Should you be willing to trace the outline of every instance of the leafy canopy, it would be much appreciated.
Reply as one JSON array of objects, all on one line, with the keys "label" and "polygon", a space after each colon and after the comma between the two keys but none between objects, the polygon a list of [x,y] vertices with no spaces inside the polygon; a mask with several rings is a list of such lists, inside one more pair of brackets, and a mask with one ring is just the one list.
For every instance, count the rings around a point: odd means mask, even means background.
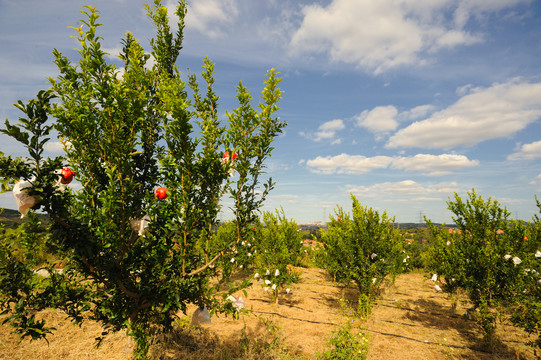
[{"label": "leafy canopy", "polygon": [[[52,51],[60,75],[50,79],[51,89],[38,93],[37,99],[15,105],[25,114],[15,126],[6,121],[6,128],[1,130],[27,147],[29,158],[0,157],[2,187],[9,190],[17,179],[30,181],[32,186],[24,191],[40,200],[34,207],[48,214],[51,221],[45,228],[45,241],[55,260],[41,265],[49,270],[50,277],[36,281],[35,266],[11,251],[8,246],[2,247],[2,259],[6,260],[0,276],[13,276],[12,284],[1,283],[2,307],[21,334],[35,339],[44,337],[51,329],[34,318],[34,311],[50,306],[62,309],[77,323],[88,317],[105,325],[104,334],[126,328],[137,342],[136,357],[147,357],[150,336],[155,330],[170,329],[177,313],[192,303],[209,308],[211,312],[225,311],[208,279],[219,270],[222,257],[233,249],[214,251],[208,245],[217,221],[223,196],[231,196],[237,227],[237,242],[246,239],[257,212],[274,184],[271,179],[259,190],[265,162],[273,150],[272,142],[287,124],[274,116],[281,93],[278,73],[272,68],[268,73],[257,109],[253,107],[251,94],[240,82],[237,88],[238,108],[226,113],[226,123],[218,119],[218,96],[213,92],[214,64],[205,57],[201,76],[206,84],[205,92],[201,91],[196,75],[188,74],[185,80],[177,65],[183,38],[186,4],[180,0],[176,10],[179,21],[176,33],[171,32],[166,9],[159,0],[145,9],[156,30],[149,54],[131,33],[126,33],[119,56],[123,64],[121,68],[107,62],[107,55],[101,47],[99,12],[91,6],[84,6],[82,28],[74,28],[79,58],[75,63],[57,50]],[[54,128],[65,149],[65,157],[42,158],[44,146]],[[68,165],[75,173],[80,187],[75,190],[56,186],[60,176],[56,170]],[[160,200],[153,195],[156,187],[166,187],[167,199]],[[223,152],[233,152],[238,155],[235,161],[223,162]],[[60,264],[64,267],[62,272],[53,271]]]}]

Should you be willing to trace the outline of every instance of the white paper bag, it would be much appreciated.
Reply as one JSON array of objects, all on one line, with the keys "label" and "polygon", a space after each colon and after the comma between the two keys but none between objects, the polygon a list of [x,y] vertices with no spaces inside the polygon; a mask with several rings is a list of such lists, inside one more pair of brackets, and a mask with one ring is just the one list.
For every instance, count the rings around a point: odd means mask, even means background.
[{"label": "white paper bag", "polygon": [[149,215],[145,215],[142,219],[134,220],[136,219],[131,219],[130,222],[131,227],[133,231],[137,231],[139,236],[144,236],[144,233],[150,222],[150,218]]},{"label": "white paper bag", "polygon": [[18,209],[21,214],[21,218],[27,215],[28,211],[35,205],[41,201],[41,197],[34,195],[29,195],[29,189],[32,185],[31,181],[36,180],[33,178],[29,181],[25,181],[27,180],[16,182],[16,183],[13,189],[13,193]]}]

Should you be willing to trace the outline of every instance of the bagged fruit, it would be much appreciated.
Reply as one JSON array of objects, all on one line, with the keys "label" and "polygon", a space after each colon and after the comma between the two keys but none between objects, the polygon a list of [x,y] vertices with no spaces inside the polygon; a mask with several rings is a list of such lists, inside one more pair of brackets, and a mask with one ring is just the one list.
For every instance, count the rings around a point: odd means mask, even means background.
[{"label": "bagged fruit", "polygon": [[147,228],[149,223],[150,223],[150,219],[149,215],[145,215],[142,219],[131,219],[130,222],[131,227],[133,231],[137,231],[139,236],[144,236],[145,229]]},{"label": "bagged fruit", "polygon": [[196,309],[192,316],[192,324],[195,325],[207,324],[211,323],[210,315],[206,307],[207,306],[203,306]]},{"label": "bagged fruit", "polygon": [[18,210],[21,214],[21,218],[27,215],[28,211],[35,205],[41,201],[41,197],[34,195],[29,195],[29,189],[32,185],[32,181],[36,179],[34,177],[29,181],[25,180],[21,181],[15,183],[13,190],[13,194],[17,205],[18,206]]}]

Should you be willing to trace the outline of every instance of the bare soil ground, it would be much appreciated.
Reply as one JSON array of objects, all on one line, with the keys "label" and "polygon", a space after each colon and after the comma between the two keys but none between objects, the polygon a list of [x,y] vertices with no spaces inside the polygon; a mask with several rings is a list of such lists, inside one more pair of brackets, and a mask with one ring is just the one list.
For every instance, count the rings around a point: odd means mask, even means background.
[{"label": "bare soil ground", "polygon": [[[341,287],[331,281],[323,270],[315,268],[300,268],[302,281],[293,285],[291,294],[281,296],[278,304],[272,303],[268,295],[256,284],[249,290],[245,302],[250,314],[238,320],[222,317],[213,317],[212,323],[196,328],[185,326],[169,335],[159,338],[151,350],[157,359],[279,359],[283,358],[314,359],[318,352],[326,350],[326,340],[337,325],[351,320],[349,310],[342,305],[357,298],[355,289]],[[469,304],[462,295],[451,299],[446,295],[435,291],[432,282],[421,273],[413,273],[399,275],[394,284],[389,284],[378,298],[368,319],[363,322],[356,321],[369,338],[369,360],[392,359],[403,360],[416,359],[540,359],[539,354],[525,344],[529,339],[527,334],[503,321],[498,323],[496,339],[490,346],[484,342],[476,323],[465,316]],[[58,329],[54,335],[49,337],[49,345],[43,341],[28,342],[24,339],[20,344],[7,325],[0,326],[0,360],[91,359],[128,359],[133,349],[132,341],[123,333],[116,334],[106,339],[98,350],[94,346],[94,338],[100,334],[101,328],[97,323],[87,322],[81,327],[72,325],[60,311],[49,310],[40,314]],[[195,308],[190,308],[187,316],[183,316],[180,323],[187,324]],[[240,351],[244,332],[244,339],[249,339],[248,350]]]}]

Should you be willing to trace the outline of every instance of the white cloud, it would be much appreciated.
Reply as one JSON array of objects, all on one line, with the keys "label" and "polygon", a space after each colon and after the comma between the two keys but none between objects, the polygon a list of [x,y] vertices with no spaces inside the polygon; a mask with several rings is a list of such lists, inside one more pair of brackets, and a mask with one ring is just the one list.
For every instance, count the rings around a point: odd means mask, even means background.
[{"label": "white cloud", "polygon": [[50,152],[53,153],[61,153],[64,151],[64,147],[62,143],[58,141],[50,141],[46,143],[45,142],[44,148],[45,150]]},{"label": "white cloud", "polygon": [[216,38],[224,35],[223,27],[236,21],[239,11],[238,11],[235,0],[196,0],[188,3],[188,15],[185,20],[187,28],[194,29],[212,38]]},{"label": "white cloud", "polygon": [[478,36],[474,36],[465,32],[461,30],[447,30],[449,29],[441,30],[440,36],[435,39],[433,47],[430,52],[434,52],[442,48],[450,48],[461,45],[470,45],[481,41],[481,38]]},{"label": "white cloud", "polygon": [[475,88],[461,98],[457,102],[445,109],[435,113],[429,118],[412,124],[390,137],[386,147],[391,148],[403,147],[408,148],[412,147],[438,149],[448,149],[459,146],[470,146],[486,140],[509,136],[523,129],[528,125],[536,121],[541,115],[541,83],[519,83],[515,80],[502,84],[496,84],[488,88]]},{"label": "white cloud", "polygon": [[457,95],[461,97],[467,94],[473,87],[473,85],[472,84],[468,84],[457,88],[455,92],[456,92]]},{"label": "white cloud", "polygon": [[369,172],[376,169],[384,169],[389,167],[394,169],[419,172],[431,176],[439,176],[447,174],[458,169],[472,167],[479,165],[479,160],[469,160],[465,155],[448,154],[436,155],[422,154],[418,154],[412,157],[393,157],[385,156],[365,157],[361,155],[357,155],[339,154],[341,155],[323,157],[319,156],[306,162],[311,171],[324,174],[361,174]]},{"label": "white cloud", "polygon": [[478,17],[484,14],[498,11],[507,7],[514,6],[521,3],[527,3],[532,0],[464,0],[459,2],[458,6],[454,12],[454,16],[455,24],[459,27],[464,27],[472,15]]},{"label": "white cloud", "polygon": [[391,168],[409,171],[419,171],[428,175],[437,176],[444,175],[456,170],[463,168],[472,167],[479,165],[479,160],[469,160],[465,155],[447,154],[438,155],[422,154],[418,154],[412,157],[405,157],[395,158],[392,163]]},{"label": "white cloud", "polygon": [[341,174],[345,173],[350,174],[360,174],[372,171],[372,170],[377,169],[386,168],[392,160],[392,157],[383,156],[379,156],[368,158],[361,155],[348,155],[343,153],[339,155],[323,157],[319,156],[306,162],[311,171],[324,174],[332,174],[336,173]]},{"label": "white cloud", "polygon": [[398,182],[387,182],[379,183],[369,186],[364,186],[348,185],[348,191],[357,196],[362,197],[375,199],[392,198],[392,201],[400,201],[406,198],[422,199],[432,201],[436,200],[441,201],[443,197],[438,197],[439,194],[445,198],[456,192],[460,191],[456,182],[444,183],[440,183],[424,186],[412,180],[405,180]]},{"label": "white cloud", "polygon": [[317,142],[324,140],[331,140],[331,144],[338,144],[342,141],[339,139],[335,139],[336,133],[341,130],[345,129],[344,120],[336,119],[324,123],[318,127],[318,130],[313,134],[302,132],[300,134]]},{"label": "white cloud", "polygon": [[398,127],[398,123],[395,119],[398,113],[397,109],[391,105],[389,106],[379,106],[369,111],[366,110],[364,111],[356,117],[357,122],[357,126],[363,127],[375,133],[379,134],[388,132],[393,131]]},{"label": "white cloud", "polygon": [[541,141],[537,141],[532,143],[522,145],[519,151],[508,156],[507,159],[510,160],[529,160],[539,158],[541,158]]},{"label": "white cloud", "polygon": [[300,16],[300,11],[295,1],[291,3],[284,1],[277,2],[273,1],[268,1],[259,3],[265,5],[265,18],[257,20],[257,37],[260,42],[262,41],[278,48],[283,49],[285,44],[289,42],[291,35],[295,30],[296,19]]},{"label": "white cloud", "polygon": [[123,67],[119,67],[115,73],[115,76],[117,80],[123,80],[125,73],[125,68]]},{"label": "white cloud", "polygon": [[76,192],[83,189],[83,185],[78,182],[74,181],[75,182],[72,182],[67,186],[71,189]]},{"label": "white cloud", "polygon": [[121,46],[118,46],[109,48],[103,47],[102,49],[106,54],[105,56],[110,59],[113,60],[118,60],[119,58],[119,56],[123,50]]},{"label": "white cloud", "polygon": [[428,105],[423,105],[415,107],[407,111],[402,112],[399,116],[403,118],[411,120],[420,118],[425,116],[430,112],[432,112],[435,108],[435,106],[426,104]]},{"label": "white cloud", "polygon": [[410,204],[415,203],[415,204],[427,202],[436,202],[440,203],[444,201],[445,199],[441,197],[418,196],[417,196],[416,197],[406,198],[392,198],[382,199],[383,202],[390,203],[399,204],[401,203],[406,204]]},{"label": "white cloud", "polygon": [[376,140],[380,140],[398,127],[400,122],[417,119],[427,115],[427,114],[435,109],[435,107],[429,104],[418,106],[406,111],[399,112],[394,105],[382,106],[377,106],[370,110],[365,110],[353,117],[355,121],[356,126],[365,128],[375,134]]},{"label": "white cloud", "polygon": [[[106,57],[112,60],[119,60],[120,55],[123,51],[122,47],[118,46],[110,48],[103,48],[102,50],[106,53]],[[146,52],[145,54],[149,56],[145,64],[145,68],[149,69],[153,67],[156,63],[156,59],[154,57],[152,53]],[[116,75],[118,79],[122,78],[126,70],[122,67],[117,67],[117,71]]]},{"label": "white cloud", "polygon": [[540,174],[536,176],[529,184],[532,185],[541,185],[541,174]]},{"label": "white cloud", "polygon": [[271,201],[282,203],[291,204],[296,204],[300,203],[301,198],[299,195],[289,194],[285,194],[281,195],[275,195],[269,196],[268,200]]},{"label": "white cloud", "polygon": [[469,20],[474,17],[478,19],[529,0],[494,1],[446,0],[431,1],[393,0],[334,0],[326,6],[315,4],[302,7],[303,21],[293,34],[289,45],[293,53],[304,56],[308,53],[327,53],[332,61],[351,63],[374,73],[378,74],[397,67],[423,65],[428,61],[428,57],[441,49],[472,45],[484,40],[483,33],[472,33],[465,29]]},{"label": "white cloud", "polygon": [[323,131],[332,131],[341,130],[345,128],[343,121],[339,119],[336,119],[326,122],[318,127],[320,128],[319,129]]},{"label": "white cloud", "polygon": [[335,0],[325,8],[319,5],[310,5],[303,8],[304,18],[300,27],[294,34],[289,45],[299,53],[316,53],[328,51],[331,60],[357,64],[362,67],[378,73],[399,65],[410,64],[417,60],[416,53],[423,47],[422,33],[418,26],[413,22],[405,20],[401,8],[392,5],[389,1],[375,1],[371,2],[361,1]]}]

